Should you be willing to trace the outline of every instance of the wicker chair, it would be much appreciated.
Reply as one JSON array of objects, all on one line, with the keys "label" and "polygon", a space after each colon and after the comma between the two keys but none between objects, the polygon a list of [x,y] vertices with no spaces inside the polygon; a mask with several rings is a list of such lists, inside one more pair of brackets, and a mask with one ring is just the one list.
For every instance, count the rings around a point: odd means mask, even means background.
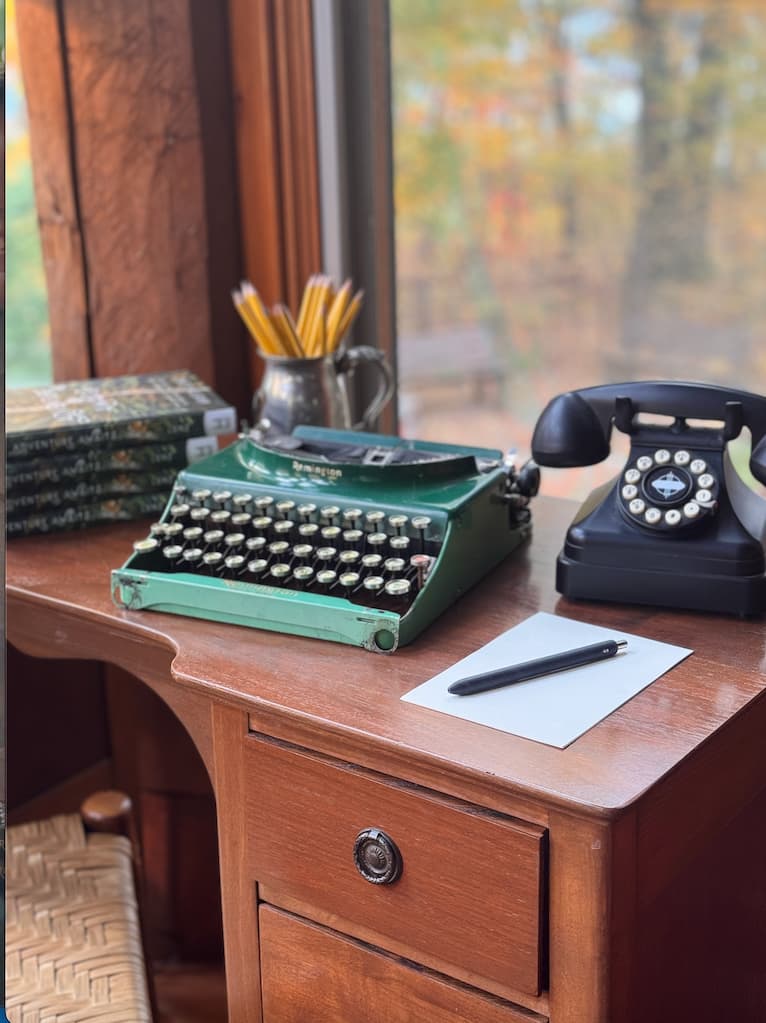
[{"label": "wicker chair", "polygon": [[80,815],[70,814],[12,826],[6,834],[6,1014],[15,1023],[150,1023],[152,1018],[134,882],[131,842],[123,835],[86,832]]}]

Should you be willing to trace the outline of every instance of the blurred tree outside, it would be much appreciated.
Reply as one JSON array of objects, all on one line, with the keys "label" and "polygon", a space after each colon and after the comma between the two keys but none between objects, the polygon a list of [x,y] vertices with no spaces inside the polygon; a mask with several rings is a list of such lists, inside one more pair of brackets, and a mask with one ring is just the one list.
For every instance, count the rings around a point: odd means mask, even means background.
[{"label": "blurred tree outside", "polygon": [[[446,440],[460,437],[498,447],[527,445],[536,416],[550,397],[564,389],[621,379],[670,378],[704,380],[766,393],[766,289],[766,5],[759,0],[600,0],[392,0],[392,31],[396,236],[400,363],[414,367],[412,377],[401,379],[403,432]],[[405,356],[456,324],[490,334],[503,383],[495,404],[477,400],[460,371],[460,354],[446,352],[439,372]]]},{"label": "blurred tree outside", "polygon": [[15,28],[15,0],[9,0],[5,6],[6,42],[5,92],[6,114],[6,190],[5,194],[6,266],[5,328],[6,334],[6,387],[35,385],[49,382],[52,378],[47,297],[34,195],[28,131]]}]

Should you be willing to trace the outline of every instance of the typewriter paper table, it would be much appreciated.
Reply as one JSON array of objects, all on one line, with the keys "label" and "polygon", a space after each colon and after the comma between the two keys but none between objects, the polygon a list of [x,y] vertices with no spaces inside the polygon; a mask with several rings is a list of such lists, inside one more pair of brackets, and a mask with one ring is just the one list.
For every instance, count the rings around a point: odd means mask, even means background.
[{"label": "typewriter paper table", "polygon": [[[533,539],[409,646],[388,657],[329,643],[152,613],[118,611],[109,597],[109,569],[121,563],[136,533],[136,525],[12,542],[7,550],[9,640],[28,654],[100,659],[125,667],[159,692],[188,728],[211,774],[217,801],[230,1021],[234,1023],[356,1023],[369,1017],[400,1023],[519,1023],[545,1019],[557,1023],[760,1023],[766,1003],[766,626],[760,621],[561,601],[553,590],[553,564],[573,506],[538,499]],[[693,647],[696,653],[562,751],[403,703],[399,696],[538,609]],[[358,854],[368,876],[378,881],[401,870],[391,883],[370,883],[354,863],[354,844],[365,829],[374,831]]]}]

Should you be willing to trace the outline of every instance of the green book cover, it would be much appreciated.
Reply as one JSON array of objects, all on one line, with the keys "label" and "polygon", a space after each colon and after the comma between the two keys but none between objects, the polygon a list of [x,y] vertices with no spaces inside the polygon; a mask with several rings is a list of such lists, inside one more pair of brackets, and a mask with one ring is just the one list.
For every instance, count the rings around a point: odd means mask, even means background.
[{"label": "green book cover", "polygon": [[51,489],[40,489],[27,493],[9,492],[6,501],[6,512],[8,519],[20,519],[40,511],[93,502],[99,499],[131,494],[140,494],[161,490],[169,494],[177,475],[176,467],[167,467],[145,472],[106,473],[57,485]]},{"label": "green book cover", "polygon": [[66,507],[33,513],[16,520],[7,519],[6,532],[9,538],[35,534],[57,532],[117,521],[125,521],[159,515],[167,504],[168,492],[163,490],[158,492],[110,498],[88,504],[71,505]]},{"label": "green book cover", "polygon": [[110,446],[163,442],[202,435],[216,435],[237,432],[236,411],[190,371],[180,370],[171,372],[86,380],[9,391],[6,400],[7,457],[9,461]]},{"label": "green book cover", "polygon": [[6,472],[8,495],[15,495],[34,492],[41,488],[51,489],[55,486],[64,485],[106,474],[139,473],[158,470],[167,467],[178,471],[198,460],[215,453],[232,438],[224,436],[202,436],[163,443],[136,444],[132,446],[112,449],[93,448],[78,453],[19,460],[7,463]]}]

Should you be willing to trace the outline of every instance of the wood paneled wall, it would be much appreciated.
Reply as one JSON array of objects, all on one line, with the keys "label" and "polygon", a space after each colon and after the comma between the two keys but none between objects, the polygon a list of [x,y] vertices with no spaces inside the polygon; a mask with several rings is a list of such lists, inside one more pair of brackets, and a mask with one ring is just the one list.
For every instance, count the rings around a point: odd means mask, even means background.
[{"label": "wood paneled wall", "polygon": [[239,278],[241,266],[226,5],[197,0],[134,0],[130,3],[104,3],[98,0],[19,0],[17,7],[19,44],[30,118],[31,151],[49,297],[55,378],[59,379],[186,367],[196,372],[244,411],[249,398],[247,343],[230,303],[229,289]]}]

